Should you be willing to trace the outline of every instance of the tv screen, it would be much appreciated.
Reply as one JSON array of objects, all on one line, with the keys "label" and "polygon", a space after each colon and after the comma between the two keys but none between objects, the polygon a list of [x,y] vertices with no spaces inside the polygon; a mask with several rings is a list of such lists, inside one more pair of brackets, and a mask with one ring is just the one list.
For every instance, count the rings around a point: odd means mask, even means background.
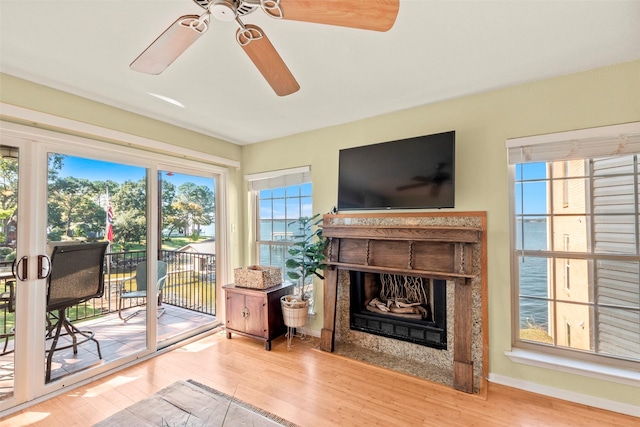
[{"label": "tv screen", "polygon": [[454,183],[455,131],[440,133],[340,150],[339,155],[338,210],[362,210],[454,208]]}]

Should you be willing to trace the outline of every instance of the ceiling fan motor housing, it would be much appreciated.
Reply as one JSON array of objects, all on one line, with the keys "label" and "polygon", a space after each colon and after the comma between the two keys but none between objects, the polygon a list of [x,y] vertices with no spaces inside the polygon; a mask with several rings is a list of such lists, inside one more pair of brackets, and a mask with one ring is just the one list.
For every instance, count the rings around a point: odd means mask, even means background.
[{"label": "ceiling fan motor housing", "polygon": [[209,10],[212,16],[221,21],[231,21],[235,19],[237,15],[237,9],[235,3],[231,0],[213,0],[209,5]]}]

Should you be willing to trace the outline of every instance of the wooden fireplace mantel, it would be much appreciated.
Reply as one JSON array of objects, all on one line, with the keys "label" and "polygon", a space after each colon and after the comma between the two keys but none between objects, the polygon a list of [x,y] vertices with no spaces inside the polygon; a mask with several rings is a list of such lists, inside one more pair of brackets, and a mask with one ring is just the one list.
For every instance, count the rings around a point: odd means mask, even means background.
[{"label": "wooden fireplace mantel", "polygon": [[410,226],[322,225],[323,236],[330,239],[328,258],[328,264],[343,269],[373,272],[384,272],[428,277],[437,279],[452,280],[459,278],[473,278],[471,258],[473,249],[472,244],[478,243],[481,238],[481,229],[472,227]]},{"label": "wooden fireplace mantel", "polygon": [[469,393],[473,393],[472,325],[472,293],[471,282],[474,277],[472,257],[474,245],[480,244],[482,237],[482,228],[457,226],[367,225],[333,225],[326,222],[322,228],[323,237],[330,239],[327,263],[329,267],[325,275],[324,290],[324,326],[321,332],[320,349],[331,353],[334,349],[338,275],[338,269],[369,272],[408,275],[453,281],[455,285],[455,302],[453,383],[455,388]]}]

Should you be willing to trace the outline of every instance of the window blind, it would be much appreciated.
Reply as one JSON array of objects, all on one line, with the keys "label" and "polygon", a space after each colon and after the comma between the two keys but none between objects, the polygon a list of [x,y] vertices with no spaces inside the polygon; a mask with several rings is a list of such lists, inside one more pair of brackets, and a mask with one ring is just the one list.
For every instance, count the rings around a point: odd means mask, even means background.
[{"label": "window blind", "polygon": [[567,132],[550,135],[512,139],[507,141],[508,157],[509,164],[579,159],[638,154],[640,150],[640,122],[629,123],[629,124]]},{"label": "window blind", "polygon": [[249,191],[258,191],[273,188],[279,188],[311,182],[310,165],[296,168],[273,171],[261,173],[245,175],[245,178],[248,182]]}]

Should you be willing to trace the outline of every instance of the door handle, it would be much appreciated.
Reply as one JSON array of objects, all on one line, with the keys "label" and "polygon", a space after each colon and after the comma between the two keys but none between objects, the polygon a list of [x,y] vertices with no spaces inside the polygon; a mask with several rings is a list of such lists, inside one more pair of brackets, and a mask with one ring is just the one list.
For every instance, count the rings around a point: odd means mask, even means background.
[{"label": "door handle", "polygon": [[[49,257],[45,255],[38,255],[38,279],[44,279],[48,277],[51,273],[51,261]],[[46,260],[46,268],[45,268],[44,264],[43,260]],[[45,274],[42,273],[46,270]]]},{"label": "door handle", "polygon": [[12,273],[18,280],[22,281],[26,281],[28,277],[28,256],[24,256],[18,260],[16,258],[12,264]]}]

